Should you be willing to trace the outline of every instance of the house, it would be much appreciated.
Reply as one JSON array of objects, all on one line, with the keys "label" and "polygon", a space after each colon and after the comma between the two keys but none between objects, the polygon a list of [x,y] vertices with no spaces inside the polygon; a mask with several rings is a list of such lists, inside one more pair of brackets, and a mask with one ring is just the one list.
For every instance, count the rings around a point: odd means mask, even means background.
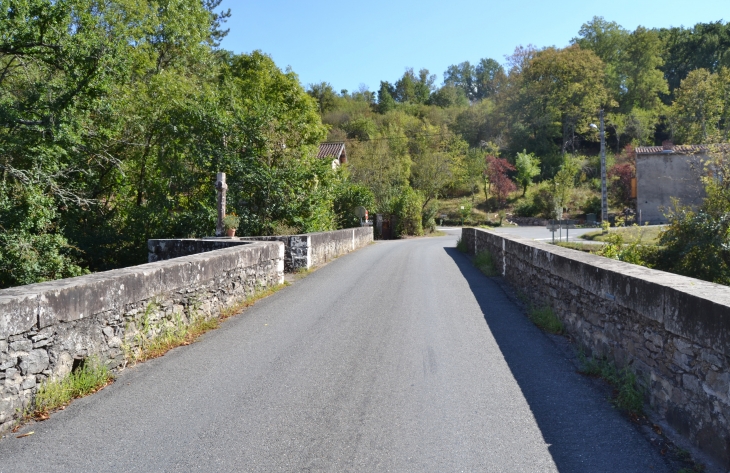
[{"label": "house", "polygon": [[320,144],[317,157],[323,159],[328,158],[332,159],[332,165],[333,169],[342,164],[346,163],[347,161],[346,151],[344,142],[326,142]]},{"label": "house", "polygon": [[666,213],[673,207],[672,199],[678,199],[680,205],[696,208],[701,205],[706,195],[702,177],[706,173],[705,164],[708,159],[708,145],[689,145],[675,146],[667,141],[661,146],[636,147],[636,180],[637,218],[640,224],[662,224],[667,223]]}]

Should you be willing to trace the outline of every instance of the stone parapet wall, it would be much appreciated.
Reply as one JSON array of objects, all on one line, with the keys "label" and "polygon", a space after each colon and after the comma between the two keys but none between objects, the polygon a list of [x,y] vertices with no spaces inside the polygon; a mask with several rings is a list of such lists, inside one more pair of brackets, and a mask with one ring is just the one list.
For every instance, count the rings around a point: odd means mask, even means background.
[{"label": "stone parapet wall", "polygon": [[230,238],[220,238],[200,239],[189,238],[185,239],[160,239],[148,240],[148,262],[154,262],[206,252],[248,244],[249,242],[238,239]]},{"label": "stone parapet wall", "polygon": [[51,378],[63,377],[87,358],[93,358],[113,368],[123,365],[128,354],[144,340],[148,340],[166,329],[186,325],[199,318],[211,318],[261,289],[284,283],[284,245],[279,242],[252,242],[247,244],[200,254],[78,277],[0,290],[0,432],[6,431],[32,399],[40,383]]},{"label": "stone parapet wall", "polygon": [[604,356],[621,366],[629,366],[645,388],[652,409],[674,429],[728,469],[730,462],[730,287],[714,284],[538,242],[465,227],[461,236],[471,253],[490,251],[497,269],[515,288],[536,303],[550,306],[565,325],[568,332],[594,356]]},{"label": "stone parapet wall", "polygon": [[242,237],[238,239],[182,239],[148,240],[148,255],[149,261],[163,260],[208,251],[221,247],[226,247],[245,244],[254,241],[278,241],[283,243],[285,247],[285,271],[289,273],[321,265],[335,258],[360,248],[373,241],[373,227],[358,227],[354,228],[297,235]]},{"label": "stone parapet wall", "polygon": [[547,226],[548,220],[543,218],[533,217],[509,217],[507,220],[510,222],[515,224],[519,226]]}]

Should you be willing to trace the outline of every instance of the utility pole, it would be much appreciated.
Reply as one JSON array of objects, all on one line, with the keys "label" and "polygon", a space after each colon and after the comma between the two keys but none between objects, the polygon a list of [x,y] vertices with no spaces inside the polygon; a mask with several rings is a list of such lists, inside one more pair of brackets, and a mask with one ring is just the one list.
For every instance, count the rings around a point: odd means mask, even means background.
[{"label": "utility pole", "polygon": [[605,138],[604,113],[602,108],[599,113],[600,121],[600,148],[601,170],[601,222],[607,221],[608,217],[607,188],[606,161]]}]

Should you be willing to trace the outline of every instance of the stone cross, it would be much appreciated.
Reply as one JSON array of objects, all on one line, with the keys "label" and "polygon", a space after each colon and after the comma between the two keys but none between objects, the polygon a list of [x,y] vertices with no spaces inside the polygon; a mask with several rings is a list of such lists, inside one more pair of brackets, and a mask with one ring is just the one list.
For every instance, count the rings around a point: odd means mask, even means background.
[{"label": "stone cross", "polygon": [[217,217],[216,236],[219,237],[225,236],[225,230],[223,222],[226,215],[226,192],[228,187],[226,184],[226,177],[225,173],[217,173],[217,178],[215,187],[217,191]]}]

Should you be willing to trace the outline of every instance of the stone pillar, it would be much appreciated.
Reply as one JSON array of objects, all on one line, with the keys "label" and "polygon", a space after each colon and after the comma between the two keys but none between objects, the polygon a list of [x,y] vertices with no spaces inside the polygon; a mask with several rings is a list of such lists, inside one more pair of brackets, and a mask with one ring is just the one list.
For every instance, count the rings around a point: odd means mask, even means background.
[{"label": "stone pillar", "polygon": [[226,193],[227,189],[225,173],[217,173],[216,187],[217,193],[217,216],[216,237],[220,237],[225,236],[225,229],[223,224],[223,220],[226,215]]}]

